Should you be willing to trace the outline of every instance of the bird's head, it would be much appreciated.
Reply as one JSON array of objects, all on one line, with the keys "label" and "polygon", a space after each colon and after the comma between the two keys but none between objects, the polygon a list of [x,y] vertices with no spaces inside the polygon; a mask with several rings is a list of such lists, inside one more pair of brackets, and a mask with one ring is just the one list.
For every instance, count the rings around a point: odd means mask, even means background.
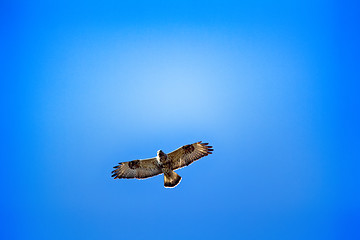
[{"label": "bird's head", "polygon": [[157,153],[158,156],[161,157],[166,155],[162,150],[158,150]]}]

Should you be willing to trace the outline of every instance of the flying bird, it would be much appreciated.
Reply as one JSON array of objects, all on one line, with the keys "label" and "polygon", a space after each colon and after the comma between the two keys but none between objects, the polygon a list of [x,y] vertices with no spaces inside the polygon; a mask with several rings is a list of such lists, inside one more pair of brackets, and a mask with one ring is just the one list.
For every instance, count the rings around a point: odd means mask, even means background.
[{"label": "flying bird", "polygon": [[167,154],[160,150],[157,151],[157,156],[152,158],[122,162],[115,166],[115,170],[112,171],[114,179],[129,178],[143,179],[155,176],[160,174],[164,174],[164,188],[172,188],[178,185],[182,179],[174,170],[182,168],[205,156],[212,153],[213,149],[212,146],[208,146],[208,143],[202,143],[202,141],[191,144],[185,145],[179,148],[172,152]]}]

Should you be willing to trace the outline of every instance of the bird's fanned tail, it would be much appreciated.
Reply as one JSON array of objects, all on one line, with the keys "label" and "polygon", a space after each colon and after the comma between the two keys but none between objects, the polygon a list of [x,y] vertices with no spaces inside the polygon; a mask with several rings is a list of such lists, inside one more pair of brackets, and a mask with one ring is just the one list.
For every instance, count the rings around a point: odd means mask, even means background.
[{"label": "bird's fanned tail", "polygon": [[164,187],[167,188],[172,188],[178,185],[180,182],[182,178],[178,174],[171,170],[169,170],[164,172]]}]

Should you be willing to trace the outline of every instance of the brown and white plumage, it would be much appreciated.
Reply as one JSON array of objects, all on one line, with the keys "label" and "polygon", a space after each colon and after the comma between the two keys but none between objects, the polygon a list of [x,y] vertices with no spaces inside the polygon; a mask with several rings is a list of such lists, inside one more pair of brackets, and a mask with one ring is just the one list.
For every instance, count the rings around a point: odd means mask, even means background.
[{"label": "brown and white plumage", "polygon": [[155,157],[153,158],[139,160],[135,160],[127,162],[123,162],[113,168],[116,170],[112,171],[114,179],[121,178],[132,178],[143,179],[158,175],[162,173],[161,169],[158,165]]},{"label": "brown and white plumage", "polygon": [[172,160],[172,170],[174,170],[182,168],[207,155],[212,154],[213,148],[212,150],[212,146],[208,146],[208,143],[202,143],[201,141],[199,142],[183,146],[168,154],[168,155]]},{"label": "brown and white plumage", "polygon": [[121,178],[132,178],[143,179],[158,175],[164,173],[164,187],[174,187],[181,181],[181,177],[172,170],[175,170],[187,166],[197,160],[212,153],[212,146],[208,146],[208,143],[202,143],[202,141],[191,144],[185,145],[168,154],[166,154],[159,149],[157,156],[153,158],[146,159],[140,160],[135,160],[127,162],[122,162],[115,166],[115,170],[112,171],[114,179]]}]

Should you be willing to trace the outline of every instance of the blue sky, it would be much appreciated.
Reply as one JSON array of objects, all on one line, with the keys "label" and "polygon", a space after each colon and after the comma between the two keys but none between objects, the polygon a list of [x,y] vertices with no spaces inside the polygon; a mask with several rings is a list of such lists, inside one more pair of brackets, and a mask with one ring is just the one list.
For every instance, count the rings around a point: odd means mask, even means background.
[{"label": "blue sky", "polygon": [[[2,133],[1,137],[3,166],[1,170],[1,237],[5,239],[155,239],[166,237],[177,239],[357,239],[360,235],[359,126],[358,66],[359,60],[358,5],[350,1],[171,1],[63,1],[59,3],[17,1],[1,3],[1,62],[3,66],[1,88]],[[213,145],[215,153],[177,172],[184,178],[175,189],[164,189],[162,175],[146,180],[112,180],[111,168],[119,162],[155,156],[158,149],[169,152],[180,146],[202,140]]]}]

